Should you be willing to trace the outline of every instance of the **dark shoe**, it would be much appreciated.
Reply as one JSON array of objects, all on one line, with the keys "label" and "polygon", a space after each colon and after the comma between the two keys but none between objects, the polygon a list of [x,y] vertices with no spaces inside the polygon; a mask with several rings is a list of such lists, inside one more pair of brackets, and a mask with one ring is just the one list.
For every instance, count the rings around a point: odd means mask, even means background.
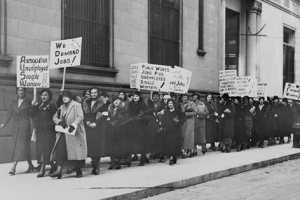
[{"label": "dark shoe", "polygon": [[133,155],[135,156],[130,160],[133,161],[138,161],[138,156],[137,155]]},{"label": "dark shoe", "polygon": [[163,163],[167,160],[165,158],[161,158],[159,161],[161,163]]},{"label": "dark shoe", "polygon": [[173,159],[169,161],[169,165],[172,166],[174,163]]},{"label": "dark shoe", "polygon": [[109,165],[111,166],[107,169],[110,170],[111,170],[115,168],[115,165]]},{"label": "dark shoe", "polygon": [[82,176],[82,172],[80,168],[77,168],[76,171],[76,178],[81,178]]},{"label": "dark shoe", "polygon": [[121,169],[121,164],[119,164],[114,168],[117,170]]},{"label": "dark shoe", "polygon": [[51,167],[51,168],[48,174],[49,175],[53,174],[57,169],[57,167],[58,166],[54,165],[52,166]]},{"label": "dark shoe", "polygon": [[99,169],[94,169],[94,173],[92,174],[96,175],[99,175],[100,173],[100,169],[98,168]]},{"label": "dark shoe", "polygon": [[263,144],[259,147],[264,148],[264,145]]},{"label": "dark shoe", "polygon": [[73,173],[75,170],[75,168],[69,168],[71,167],[68,168],[66,173],[69,174]]},{"label": "dark shoe", "polygon": [[221,149],[221,151],[223,154],[226,150],[225,149]]},{"label": "dark shoe", "polygon": [[138,166],[144,166],[145,163],[144,162],[140,162]]},{"label": "dark shoe", "polygon": [[231,149],[226,149],[225,151],[226,153],[230,153]]},{"label": "dark shoe", "polygon": [[10,175],[15,175],[15,169],[11,169],[9,172]]},{"label": "dark shoe", "polygon": [[45,172],[41,174],[38,174],[37,177],[38,178],[44,177]]},{"label": "dark shoe", "polygon": [[204,156],[207,151],[207,149],[206,149],[202,151],[202,153]]},{"label": "dark shoe", "polygon": [[24,172],[26,173],[30,173],[35,171],[35,167],[33,166],[29,166],[27,171]]},{"label": "dark shoe", "polygon": [[146,156],[145,160],[145,164],[146,162],[148,164],[150,161]]},{"label": "dark shoe", "polygon": [[62,171],[59,171],[61,172],[51,174],[50,177],[55,178],[57,177],[57,179],[61,179],[62,175]]},{"label": "dark shoe", "polygon": [[173,157],[173,163],[176,164],[177,162],[177,158],[175,157]]}]

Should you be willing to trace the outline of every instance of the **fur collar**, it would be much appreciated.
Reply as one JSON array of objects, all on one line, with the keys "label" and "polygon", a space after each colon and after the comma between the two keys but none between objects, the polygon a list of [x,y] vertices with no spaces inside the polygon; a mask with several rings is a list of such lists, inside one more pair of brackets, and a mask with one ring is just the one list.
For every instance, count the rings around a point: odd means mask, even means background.
[{"label": "fur collar", "polygon": [[96,113],[104,104],[105,106],[106,101],[105,101],[104,97],[100,96],[100,97],[96,99],[96,101],[91,109],[91,103],[93,99],[92,98],[88,98],[84,100],[83,105],[83,109],[86,114],[92,113]]}]

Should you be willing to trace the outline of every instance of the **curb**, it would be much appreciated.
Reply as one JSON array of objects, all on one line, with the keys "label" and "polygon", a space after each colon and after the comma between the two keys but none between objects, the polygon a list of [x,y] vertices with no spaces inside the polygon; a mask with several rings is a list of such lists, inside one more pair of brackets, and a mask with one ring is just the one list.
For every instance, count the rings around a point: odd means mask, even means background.
[{"label": "curb", "polygon": [[280,163],[291,160],[300,158],[300,153],[296,153],[289,155],[262,161],[236,167],[207,174],[191,178],[173,182],[153,187],[145,188],[140,188],[143,190],[128,193],[126,194],[115,196],[107,198],[104,198],[104,200],[136,200],[152,196],[161,194],[167,192],[173,191],[177,189],[180,189],[199,184],[209,181],[237,174],[256,169]]}]

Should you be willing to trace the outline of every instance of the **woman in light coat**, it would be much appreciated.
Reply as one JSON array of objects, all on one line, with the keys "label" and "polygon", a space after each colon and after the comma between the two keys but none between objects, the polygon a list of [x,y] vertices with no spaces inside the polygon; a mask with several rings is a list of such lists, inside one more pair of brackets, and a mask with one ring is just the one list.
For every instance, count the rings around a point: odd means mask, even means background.
[{"label": "woman in light coat", "polygon": [[[73,164],[76,170],[76,177],[78,178],[82,177],[82,172],[80,168],[84,166],[87,155],[87,148],[86,135],[83,120],[84,117],[82,109],[81,104],[78,103],[72,100],[72,93],[68,91],[64,91],[62,94],[63,105],[61,105],[57,112],[53,115],[53,120],[56,125],[59,125],[67,131],[59,132],[51,155],[51,160],[56,161],[57,165],[57,169],[55,173],[50,177],[57,177],[59,180],[62,176],[62,169],[65,162],[68,161]],[[75,132],[75,136],[70,134]]]},{"label": "woman in light coat", "polygon": [[208,114],[208,111],[205,105],[200,99],[200,94],[196,92],[197,93],[193,93],[193,98],[196,108],[196,116],[194,117],[195,121],[194,132],[194,145],[195,143],[194,151],[194,155],[197,155],[197,145],[201,145],[201,149],[203,154],[205,154],[207,151],[206,147],[205,128],[205,119]]},{"label": "woman in light coat", "polygon": [[182,145],[183,153],[182,158],[186,158],[192,156],[193,152],[192,153],[194,146],[194,118],[196,115],[196,107],[194,102],[188,100],[188,98],[189,98],[187,94],[183,94],[181,100],[182,98],[182,102],[179,105],[182,112],[184,113],[186,120],[182,125],[181,128],[182,136],[183,140]]}]

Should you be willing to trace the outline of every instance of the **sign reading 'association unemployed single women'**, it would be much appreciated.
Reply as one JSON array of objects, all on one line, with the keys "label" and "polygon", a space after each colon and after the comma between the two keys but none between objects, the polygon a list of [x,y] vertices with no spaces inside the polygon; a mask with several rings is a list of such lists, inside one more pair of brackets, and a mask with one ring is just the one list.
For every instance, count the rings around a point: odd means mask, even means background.
[{"label": "sign reading 'association unemployed single women'", "polygon": [[81,57],[81,55],[82,37],[78,37],[80,38],[75,38],[71,39],[56,41],[51,41],[50,58],[50,67],[51,69],[67,67],[71,67],[80,65]]},{"label": "sign reading 'association unemployed single women'", "polygon": [[49,83],[49,56],[47,55],[31,56],[22,55],[24,56],[17,56],[17,87],[34,88],[47,88],[50,86]]}]

